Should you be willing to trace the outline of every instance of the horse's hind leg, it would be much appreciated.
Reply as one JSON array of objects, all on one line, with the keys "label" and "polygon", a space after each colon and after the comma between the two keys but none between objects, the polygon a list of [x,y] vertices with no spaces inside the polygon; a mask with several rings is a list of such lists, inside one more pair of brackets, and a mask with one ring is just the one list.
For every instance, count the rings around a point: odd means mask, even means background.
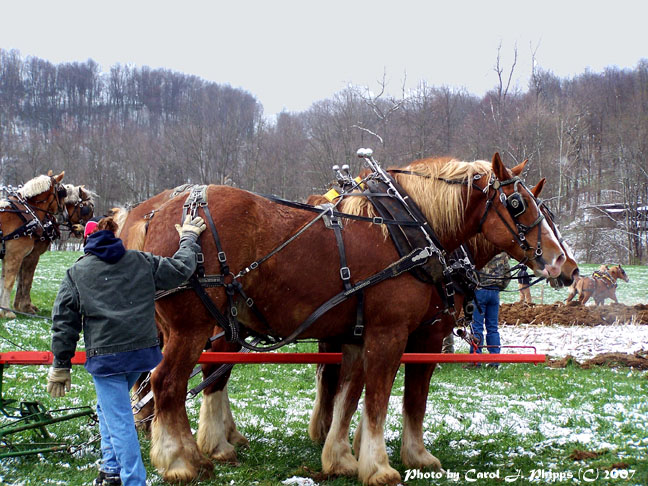
[{"label": "horse's hind leg", "polygon": [[[405,369],[405,380],[403,406],[403,432],[401,450],[401,458],[404,465],[409,468],[421,468],[430,467],[436,470],[441,470],[441,462],[426,450],[423,440],[423,422],[425,414],[430,380],[436,364],[406,364]],[[416,330],[408,339],[407,352],[427,352],[440,353],[444,336],[443,322],[439,322],[435,326],[423,325]]]},{"label": "horse's hind leg", "polygon": [[187,383],[193,366],[197,362],[212,327],[208,327],[203,333],[196,329],[184,329],[182,335],[171,333],[165,344],[164,359],[152,375],[151,382],[155,397],[155,417],[152,423],[151,461],[163,474],[164,480],[174,482],[191,481],[201,475],[211,473],[213,465],[199,450],[192,435],[185,405]]},{"label": "horse's hind leg", "polygon": [[[323,443],[331,426],[335,395],[337,389],[340,373],[340,365],[326,364],[319,364],[317,367],[316,380],[317,386],[315,402],[309,425],[309,436],[313,441]],[[342,346],[334,344],[321,342],[319,345],[319,352],[339,352]]]},{"label": "horse's hind leg", "polygon": [[354,345],[343,345],[343,358],[340,370],[340,378],[334,400],[330,428],[326,437],[321,457],[323,472],[329,475],[356,476],[358,472],[358,463],[351,451],[349,440],[349,427],[364,385],[364,370],[362,360],[362,352],[360,346]]},{"label": "horse's hind leg", "polygon": [[33,313],[38,312],[38,308],[33,305],[31,301],[30,293],[36,268],[40,257],[49,247],[49,242],[35,241],[34,248],[23,260],[18,275],[16,292],[14,300],[14,309],[22,312]]},{"label": "horse's hind leg", "polygon": [[[220,462],[231,463],[237,463],[237,456],[234,445],[247,445],[248,441],[237,430],[231,412],[227,390],[227,383],[230,373],[229,371],[213,385],[205,389],[200,411],[199,427],[197,437],[198,447],[203,453]],[[205,367],[205,376],[209,375],[217,366]]]}]

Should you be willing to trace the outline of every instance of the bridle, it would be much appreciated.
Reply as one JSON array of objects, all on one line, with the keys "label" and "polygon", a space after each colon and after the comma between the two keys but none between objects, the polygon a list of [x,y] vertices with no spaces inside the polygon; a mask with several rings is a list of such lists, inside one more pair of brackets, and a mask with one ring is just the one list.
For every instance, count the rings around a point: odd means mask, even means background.
[{"label": "bridle", "polygon": [[[478,229],[480,233],[490,210],[493,209],[515,241],[525,254],[525,258],[521,263],[536,260],[542,261],[541,232],[538,227],[538,238],[536,248],[531,248],[526,237],[531,230],[542,223],[545,218],[544,212],[540,209],[540,204],[518,175],[506,180],[499,180],[492,172],[485,188],[476,183],[482,178],[483,174],[475,174],[470,182],[464,179],[453,179],[439,178],[437,179],[449,184],[471,185],[475,189],[480,191],[487,196],[484,212],[479,221]],[[523,223],[518,219],[529,209],[520,191],[520,186],[526,190],[538,207],[538,216],[529,226]],[[505,207],[515,226],[515,230],[493,203],[498,194],[500,203]],[[390,169],[389,172],[411,175],[427,178],[430,176],[407,170]],[[508,196],[504,193],[502,187],[513,184],[514,192]],[[533,250],[532,256],[528,257],[529,250]]]},{"label": "bridle", "polygon": [[[94,204],[91,197],[84,198],[80,194],[80,200],[74,203],[71,210],[68,210],[68,204],[64,202],[62,211],[63,217],[63,223],[71,228],[73,224],[78,224],[83,225],[91,218],[94,213]],[[75,223],[72,223],[74,217],[76,219]]]},{"label": "bridle", "polygon": [[[67,190],[64,185],[56,181],[54,177],[50,176],[51,184],[53,191],[44,198],[30,202],[28,202],[28,199],[15,194],[21,204],[28,208],[33,212],[43,212],[45,215],[54,216],[62,212],[65,207],[62,201],[67,195]],[[35,205],[48,201],[53,195],[53,200],[44,208],[35,207]],[[56,209],[52,211],[51,207],[54,202],[56,203]]]},{"label": "bridle", "polygon": [[[480,232],[490,209],[492,208],[500,219],[518,245],[525,254],[527,261],[542,260],[541,233],[541,228],[538,226],[538,233],[537,244],[535,248],[531,248],[526,237],[533,228],[540,225],[545,218],[543,211],[538,207],[538,216],[529,226],[523,223],[518,219],[528,210],[527,205],[520,191],[520,186],[526,190],[534,202],[539,203],[533,194],[518,176],[502,181],[496,178],[492,173],[489,181],[485,187],[481,189],[484,194],[487,194],[487,200],[485,210],[480,220],[479,227]],[[502,214],[493,204],[494,198],[499,195],[500,204],[505,207],[515,226],[514,230]],[[503,191],[502,186],[513,185],[514,192],[507,196]],[[532,258],[527,256],[529,250],[533,250]],[[473,183],[475,187],[479,186]],[[476,175],[473,179],[477,179]]]}]

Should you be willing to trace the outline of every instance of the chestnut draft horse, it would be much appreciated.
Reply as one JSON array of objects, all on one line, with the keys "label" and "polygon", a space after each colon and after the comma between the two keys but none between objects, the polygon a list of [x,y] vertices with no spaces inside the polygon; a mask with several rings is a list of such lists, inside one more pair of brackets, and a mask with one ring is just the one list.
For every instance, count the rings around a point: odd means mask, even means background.
[{"label": "chestnut draft horse", "polygon": [[[431,467],[438,470],[442,467],[438,459],[426,450],[423,440],[423,421],[426,409],[430,382],[436,363],[428,364],[405,364],[403,408],[403,430],[401,450],[401,459],[407,468],[422,468]],[[315,442],[324,442],[333,422],[336,393],[347,378],[340,375],[340,365],[318,365],[317,374],[317,393],[314,407],[309,426],[309,435]],[[409,336],[406,352],[415,353],[441,353],[443,339],[452,331],[456,324],[455,319],[446,313],[439,313],[435,322],[421,325]],[[553,280],[552,285],[558,287],[570,284],[579,271],[578,266],[568,245],[562,238],[551,211],[544,205],[540,204],[541,209],[566,255],[566,260],[562,267],[561,274]],[[489,262],[500,250],[487,241],[481,233],[466,242],[469,253],[473,256],[475,268],[479,270]],[[320,343],[320,352],[340,352],[340,344],[330,341]],[[354,438],[353,447],[356,453],[360,450],[362,425],[360,424]],[[455,302],[455,309],[458,314],[461,310],[464,298],[459,287]],[[349,420],[355,409],[357,403],[347,403],[343,413]],[[538,198],[544,186],[544,178],[531,191],[534,197]],[[441,298],[433,291],[432,305],[437,309],[442,309]],[[515,176],[519,175],[525,166],[526,161],[510,170]]]},{"label": "chestnut draft horse", "polygon": [[42,175],[30,180],[17,190],[8,187],[9,194],[7,198],[0,202],[0,228],[2,236],[0,253],[3,257],[2,272],[2,284],[0,291],[0,318],[15,318],[15,314],[9,310],[10,296],[21,265],[25,257],[32,252],[36,239],[41,239],[45,240],[54,238],[58,231],[55,218],[63,209],[63,202],[66,195],[66,188],[60,183],[64,176],[64,172],[52,177],[51,172],[47,175]]},{"label": "chestnut draft horse", "polygon": [[[94,216],[94,207],[96,194],[81,186],[75,186],[71,184],[64,184],[67,194],[63,202],[63,210],[57,219],[57,224],[61,226],[67,226],[71,234],[77,237],[83,236],[84,224]],[[32,304],[30,295],[34,274],[41,255],[47,251],[50,247],[52,239],[48,238],[44,239],[32,237],[33,249],[22,261],[18,275],[16,291],[13,308],[18,311],[26,313],[38,313],[38,308]]]},{"label": "chestnut draft horse", "polygon": [[[281,205],[257,195],[229,187],[208,186],[207,203],[233,274],[250,270],[235,277],[265,316],[265,324],[246,306],[238,305],[238,320],[254,333],[289,336],[324,302],[341,292],[339,257],[334,235],[322,225],[314,225],[278,252],[273,252],[314,219],[310,212]],[[489,241],[519,260],[527,260],[531,269],[550,278],[558,276],[565,259],[561,246],[543,218],[532,194],[518,187],[496,153],[492,163],[426,160],[411,164],[408,168],[424,177],[394,176],[422,210],[448,252],[481,230]],[[365,325],[362,346],[344,349],[342,369],[365,370],[366,403],[363,412],[362,442],[357,463],[350,454],[339,454],[349,446],[346,436],[341,444],[338,434],[328,434],[321,457],[325,474],[354,473],[366,484],[396,483],[401,477],[389,464],[382,431],[391,387],[410,333],[433,314],[429,286],[405,272],[364,289]],[[152,424],[151,461],[163,472],[165,480],[188,481],[213,467],[203,453],[211,455],[212,450],[199,450],[191,433],[184,403],[188,377],[213,329],[213,321],[196,295],[184,291],[156,302],[157,320],[165,340],[165,358],[150,378],[155,398],[155,417]],[[344,242],[351,275],[361,283],[401,258],[378,226],[353,220],[345,225]],[[185,198],[179,196],[161,205],[149,223],[143,249],[162,255],[172,255],[178,243],[172,226],[181,220]],[[322,315],[298,337],[322,339],[347,335],[356,309],[353,301],[343,301],[334,312]],[[207,274],[219,272],[216,244],[208,232],[201,237]],[[348,213],[371,215],[372,211],[362,197],[346,199],[339,208]],[[524,202],[525,211],[514,218],[505,207],[506,198],[515,195]],[[222,287],[206,290],[222,312],[229,301]],[[525,227],[529,241],[537,241],[537,248],[519,247],[520,239],[511,229]],[[341,390],[341,397],[355,395],[355,390]],[[144,231],[145,221],[139,221],[139,231]],[[356,467],[345,464],[351,457]]]},{"label": "chestnut draft horse", "polygon": [[596,305],[603,305],[606,298],[612,299],[615,303],[619,303],[616,296],[617,280],[621,279],[626,282],[629,282],[629,278],[620,264],[609,267],[603,264],[600,269],[594,272],[591,277],[583,277],[576,280],[569,288],[569,293],[566,300],[569,304],[578,293],[579,297],[578,301],[581,305],[585,305],[589,299],[593,297]]}]

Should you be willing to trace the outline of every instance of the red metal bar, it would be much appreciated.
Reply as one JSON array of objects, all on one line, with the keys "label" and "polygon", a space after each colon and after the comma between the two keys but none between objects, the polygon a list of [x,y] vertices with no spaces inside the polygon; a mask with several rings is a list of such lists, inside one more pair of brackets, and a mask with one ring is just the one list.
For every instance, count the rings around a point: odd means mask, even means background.
[{"label": "red metal bar", "polygon": [[[249,353],[227,352],[204,352],[199,359],[199,363],[232,363],[243,364],[257,363],[334,364],[341,362],[341,353]],[[490,362],[511,363],[543,363],[547,360],[544,354],[463,354],[418,353],[404,353],[400,363],[447,363],[451,362],[460,363],[486,363]],[[43,365],[52,364],[53,358],[52,352],[36,351],[13,351],[0,353],[0,364]],[[85,352],[77,352],[72,360],[72,364],[76,365],[85,364]]]}]

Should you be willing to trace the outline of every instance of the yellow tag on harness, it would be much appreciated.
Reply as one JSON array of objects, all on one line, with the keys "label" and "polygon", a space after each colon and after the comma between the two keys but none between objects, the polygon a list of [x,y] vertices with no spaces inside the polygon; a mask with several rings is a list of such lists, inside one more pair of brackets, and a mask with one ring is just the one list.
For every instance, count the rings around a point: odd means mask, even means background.
[{"label": "yellow tag on harness", "polygon": [[362,183],[362,178],[359,176],[354,179],[357,183],[358,183],[360,188],[364,190],[366,187],[364,183]]},{"label": "yellow tag on harness", "polygon": [[328,191],[324,196],[329,202],[334,202],[334,200],[340,197],[340,194],[334,189],[332,189]]}]

